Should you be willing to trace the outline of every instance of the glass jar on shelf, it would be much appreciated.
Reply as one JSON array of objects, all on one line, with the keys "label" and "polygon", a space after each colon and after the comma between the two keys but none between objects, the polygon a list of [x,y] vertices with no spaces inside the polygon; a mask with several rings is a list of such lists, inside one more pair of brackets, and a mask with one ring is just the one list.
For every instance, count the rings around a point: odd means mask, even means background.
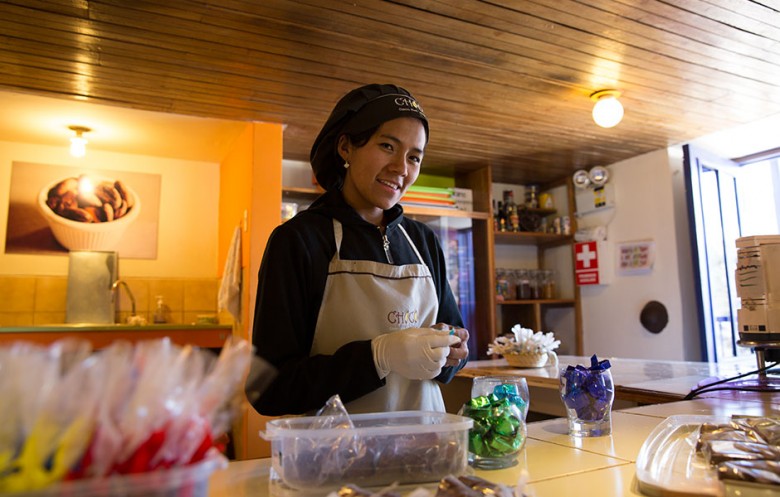
[{"label": "glass jar on shelf", "polygon": [[520,300],[527,300],[531,298],[531,285],[529,275],[527,269],[519,269],[516,273],[516,288],[517,298]]},{"label": "glass jar on shelf", "polygon": [[541,298],[541,293],[540,270],[534,269],[529,271],[530,293],[530,298],[535,300]]},{"label": "glass jar on shelf", "polygon": [[497,301],[501,302],[510,299],[508,298],[509,292],[509,281],[506,270],[502,268],[496,268],[496,297]]},{"label": "glass jar on shelf", "polygon": [[542,285],[541,298],[546,299],[552,299],[556,298],[555,271],[550,269],[546,269],[542,271]]}]

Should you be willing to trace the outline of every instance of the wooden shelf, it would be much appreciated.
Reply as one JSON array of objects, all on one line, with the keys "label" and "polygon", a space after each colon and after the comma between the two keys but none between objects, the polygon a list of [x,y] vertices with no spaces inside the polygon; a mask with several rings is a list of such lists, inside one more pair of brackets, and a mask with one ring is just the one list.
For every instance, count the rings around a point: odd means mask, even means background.
[{"label": "wooden shelf", "polygon": [[559,306],[568,306],[576,304],[574,299],[531,299],[529,300],[513,300],[497,301],[496,304],[499,305],[511,306],[514,305],[536,305]]},{"label": "wooden shelf", "polygon": [[312,201],[322,194],[324,190],[320,188],[290,187],[282,187],[282,194],[283,198],[303,199],[304,200]]},{"label": "wooden shelf", "polygon": [[490,214],[486,212],[467,211],[455,209],[429,207],[411,206],[407,206],[402,203],[405,214],[412,215],[418,215],[438,217],[455,217],[477,219],[482,219],[486,220],[490,218]]},{"label": "wooden shelf", "polygon": [[564,235],[536,232],[494,232],[494,238],[496,243],[506,244],[551,247],[568,244],[573,242],[573,235]]},{"label": "wooden shelf", "polygon": [[[404,213],[411,215],[416,215],[436,217],[452,217],[476,219],[489,219],[491,215],[487,212],[466,211],[455,209],[432,207],[410,206],[403,205]],[[283,187],[282,192],[283,198],[296,199],[302,199],[312,201],[322,194],[324,190],[317,188],[287,187]]]},{"label": "wooden shelf", "polygon": [[[495,325],[502,328],[495,330],[494,334],[505,332],[507,327],[515,323],[521,323],[526,327],[539,331],[548,329],[548,315],[552,315],[561,310],[566,317],[564,321],[573,320],[573,329],[561,329],[567,336],[575,353],[582,354],[582,319],[579,287],[573,282],[573,297],[564,299],[543,299],[509,300],[496,303],[490,307],[495,313]],[[492,232],[493,247],[500,245],[536,247],[537,268],[548,268],[548,264],[555,264],[549,260],[569,256],[559,251],[564,247],[571,251],[572,267],[576,267],[573,250],[574,238],[572,234],[567,235],[537,232]],[[565,200],[559,205],[563,209],[526,209],[525,212],[541,216],[563,215],[569,216],[571,233],[576,232],[576,219],[574,215],[575,197],[571,178],[567,177],[543,187],[542,191],[560,188],[564,188]],[[574,274],[568,275],[561,273],[563,278],[574,278]],[[556,321],[554,327],[561,323]]]}]

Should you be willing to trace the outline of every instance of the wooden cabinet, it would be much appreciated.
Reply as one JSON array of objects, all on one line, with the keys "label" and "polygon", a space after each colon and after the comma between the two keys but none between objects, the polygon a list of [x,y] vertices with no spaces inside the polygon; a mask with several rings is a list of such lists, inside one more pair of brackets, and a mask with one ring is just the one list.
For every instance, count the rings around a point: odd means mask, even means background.
[{"label": "wooden cabinet", "polygon": [[[541,192],[558,190],[556,210],[541,212],[549,218],[568,216],[570,227],[568,234],[559,234],[547,232],[493,232],[494,250],[506,246],[528,247],[536,252],[535,263],[533,269],[551,269],[556,271],[556,290],[554,294],[538,298],[529,298],[496,299],[496,335],[507,334],[515,323],[537,331],[551,331],[561,340],[565,353],[582,355],[582,321],[579,289],[574,282],[574,269],[573,234],[576,230],[573,186],[569,177],[561,181],[541,186]],[[494,275],[497,268],[493,267]]]}]

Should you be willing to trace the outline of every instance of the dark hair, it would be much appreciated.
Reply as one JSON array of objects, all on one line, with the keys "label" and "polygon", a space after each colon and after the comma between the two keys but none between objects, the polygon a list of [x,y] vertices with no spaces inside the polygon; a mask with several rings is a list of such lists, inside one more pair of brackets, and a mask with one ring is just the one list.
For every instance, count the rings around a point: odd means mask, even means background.
[{"label": "dark hair", "polygon": [[327,190],[341,189],[346,172],[343,166],[343,161],[337,150],[338,139],[342,135],[347,135],[353,145],[362,146],[370,139],[382,123],[400,117],[413,117],[422,121],[426,134],[426,143],[429,135],[427,118],[418,102],[407,90],[397,86],[372,84],[352,90],[339,100],[314,142],[310,155],[311,165],[318,183]]}]

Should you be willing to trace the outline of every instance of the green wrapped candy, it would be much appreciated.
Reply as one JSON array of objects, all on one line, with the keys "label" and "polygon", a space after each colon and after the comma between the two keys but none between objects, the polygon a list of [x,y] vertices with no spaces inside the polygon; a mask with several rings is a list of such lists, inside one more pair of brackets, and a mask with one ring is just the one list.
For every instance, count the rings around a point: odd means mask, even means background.
[{"label": "green wrapped candy", "polygon": [[499,457],[514,453],[521,449],[525,440],[525,433],[521,408],[507,398],[491,395],[473,398],[463,407],[462,414],[473,419],[473,426],[469,433],[469,450],[474,454],[480,457]]}]

